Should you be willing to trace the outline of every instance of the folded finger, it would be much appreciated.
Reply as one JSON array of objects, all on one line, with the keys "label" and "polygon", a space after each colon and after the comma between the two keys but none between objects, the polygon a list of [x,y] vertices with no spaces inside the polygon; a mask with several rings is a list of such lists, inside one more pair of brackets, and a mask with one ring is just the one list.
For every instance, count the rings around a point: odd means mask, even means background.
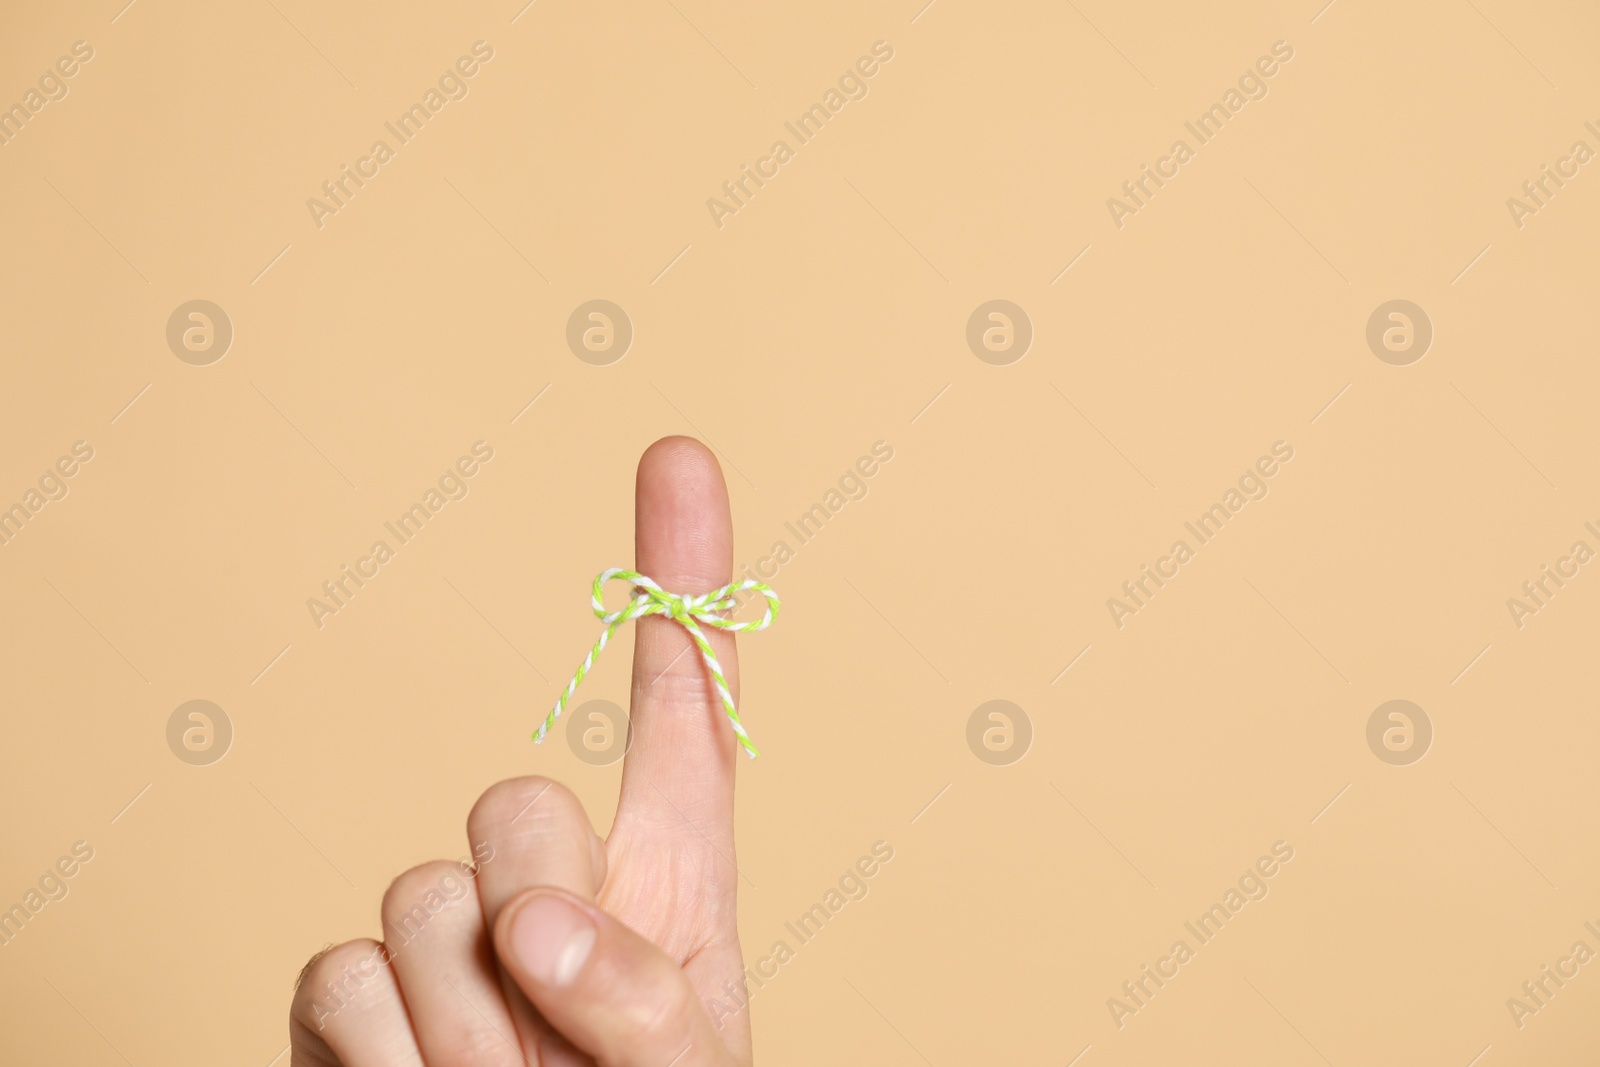
[{"label": "folded finger", "polygon": [[[605,852],[578,798],[565,786],[541,776],[529,776],[496,783],[480,797],[468,818],[468,832],[474,855],[480,857],[476,882],[484,924],[490,930],[502,909],[517,896],[534,886],[553,886],[592,899],[605,877]],[[501,973],[500,981],[519,1041],[534,1063],[561,1064],[572,1059],[562,1039],[544,1023],[509,978]]]},{"label": "folded finger", "polygon": [[438,861],[410,869],[395,880],[383,899],[382,916],[389,957],[423,1057],[428,1064],[473,1064],[482,1067],[513,1067],[524,1060],[502,986],[473,880],[458,862]]},{"label": "folded finger", "polygon": [[350,941],[317,956],[307,967],[291,1005],[291,1067],[423,1067],[424,1062],[396,980],[386,960],[385,946],[371,940]]}]

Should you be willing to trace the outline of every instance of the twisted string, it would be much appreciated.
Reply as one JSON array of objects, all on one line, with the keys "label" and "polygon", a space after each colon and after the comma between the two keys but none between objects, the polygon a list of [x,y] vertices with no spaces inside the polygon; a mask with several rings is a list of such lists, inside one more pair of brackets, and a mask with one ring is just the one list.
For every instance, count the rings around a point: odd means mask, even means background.
[{"label": "twisted string", "polygon": [[[632,570],[613,568],[601,572],[593,583],[591,600],[594,613],[607,626],[533,737],[535,743],[542,743],[593,664],[619,628],[630,620],[658,614],[682,625],[697,646],[737,738],[751,759],[759,755],[740,719],[722,669],[701,625],[729,632],[751,632],[767,629],[777,618],[781,604],[773,589],[757,580],[742,580],[701,595],[670,594],[652,579]],[[759,621],[735,622],[722,615],[738,606],[737,594],[756,589],[766,599],[765,614]],[[607,612],[602,600],[604,586],[613,579],[623,579],[634,586],[634,594],[626,606],[615,612]]]}]

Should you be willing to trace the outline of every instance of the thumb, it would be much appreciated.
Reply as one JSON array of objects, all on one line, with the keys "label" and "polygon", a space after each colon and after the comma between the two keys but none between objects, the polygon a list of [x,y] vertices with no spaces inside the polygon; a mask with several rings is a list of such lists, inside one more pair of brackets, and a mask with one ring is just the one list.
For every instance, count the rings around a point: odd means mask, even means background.
[{"label": "thumb", "polygon": [[604,1067],[728,1067],[735,1062],[723,1046],[687,978],[675,962],[653,944],[595,906],[561,889],[539,888],[529,890],[504,909],[495,924],[494,943],[501,962],[530,1001],[556,1030]]}]

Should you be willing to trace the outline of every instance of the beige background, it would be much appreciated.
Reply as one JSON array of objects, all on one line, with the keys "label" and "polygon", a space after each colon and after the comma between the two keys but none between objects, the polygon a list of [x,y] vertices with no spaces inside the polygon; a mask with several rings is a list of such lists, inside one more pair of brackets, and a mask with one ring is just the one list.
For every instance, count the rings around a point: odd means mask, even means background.
[{"label": "beige background", "polygon": [[[754,998],[757,1047],[765,1064],[1578,1064],[1600,1053],[1600,964],[1589,964],[1519,1030],[1505,1002],[1600,923],[1594,676],[1600,569],[1588,565],[1519,630],[1505,602],[1600,522],[1593,317],[1600,176],[1592,162],[1519,230],[1505,202],[1600,124],[1599,15],[1576,0],[1186,4],[900,2],[740,5],[704,0],[426,4],[69,2],[0,14],[0,103],[17,101],[80,39],[95,55],[1,152],[0,502],[10,507],[79,439],[95,455],[0,553],[5,709],[0,906],[10,907],[80,839],[95,856],[0,954],[0,1059],[16,1063],[283,1064],[291,981],[324,943],[375,933],[381,890],[414,862],[465,855],[464,813],[491,781],[536,770],[566,779],[607,825],[618,774],[526,737],[595,635],[586,586],[600,568],[630,562],[632,468],[642,446],[665,433],[703,434],[725,458],[744,564],[755,561],[879,439],[895,457],[777,576],[784,619],[743,643],[746,718],[765,756],[740,772],[741,931],[752,963],[878,839],[896,858]],[[496,458],[321,630],[305,603],[479,439]],[[1120,1030],[1106,1004],[1280,839],[1296,851],[1269,887]],[[881,39],[895,57],[738,215],[715,227],[705,203]],[[1268,87],[1120,230],[1105,205],[1280,39],[1295,50]],[[1122,629],[1105,605],[1279,439],[1295,458]],[[495,58],[320,230],[305,204],[480,39]],[[563,340],[572,309],[595,297],[622,305],[637,334],[620,363],[581,363]],[[1431,751],[1408,767],[1380,762],[1364,737],[1373,708],[1396,697],[1420,704],[1435,729]],[[1391,298],[1425,308],[1436,337],[1419,363],[1391,367],[1366,347],[1367,317]],[[1023,306],[1036,336],[1020,362],[993,367],[966,347],[968,315],[995,297]],[[192,298],[225,308],[236,337],[219,363],[192,367],[166,347],[167,318]],[[167,749],[167,718],[192,698],[222,706],[235,734],[221,762],[191,767]],[[1024,760],[990,766],[967,748],[968,717],[991,698],[1019,704],[1035,735]],[[604,658],[581,697],[626,701],[628,649]]]}]

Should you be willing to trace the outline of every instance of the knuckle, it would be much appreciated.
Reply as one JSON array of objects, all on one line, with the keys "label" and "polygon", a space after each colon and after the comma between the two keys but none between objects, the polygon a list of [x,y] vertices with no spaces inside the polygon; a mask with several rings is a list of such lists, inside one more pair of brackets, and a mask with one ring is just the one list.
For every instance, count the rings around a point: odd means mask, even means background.
[{"label": "knuckle", "polygon": [[715,691],[702,659],[697,655],[683,654],[653,675],[634,681],[633,692],[636,697],[675,707],[698,706],[710,703],[715,698]]},{"label": "knuckle", "polygon": [[687,1044],[694,1032],[693,1013],[698,1007],[684,981],[659,981],[651,988],[624,999],[617,1029],[623,1048],[671,1050],[666,1053],[669,1057]]},{"label": "knuckle", "polygon": [[504,780],[488,788],[476,802],[468,818],[468,832],[472,840],[502,841],[535,832],[549,832],[553,828],[570,831],[574,825],[587,829],[587,816],[580,801],[570,789],[555,780],[536,775]]},{"label": "knuckle", "polygon": [[386,934],[407,942],[418,934],[431,918],[446,907],[462,900],[471,887],[459,863],[436,859],[411,868],[394,879],[383,897],[380,914]]},{"label": "knuckle", "polygon": [[431,1067],[526,1067],[531,1063],[543,1061],[525,1059],[521,1052],[511,1044],[507,1037],[494,1028],[477,1027],[444,1034],[434,1034],[428,1053],[427,1064]]},{"label": "knuckle", "polygon": [[395,987],[389,971],[384,945],[370,939],[359,939],[328,948],[313,956],[302,971],[291,1009],[291,1018],[315,1032],[321,1032],[332,1019],[347,1011],[354,1017],[378,1003]]}]

